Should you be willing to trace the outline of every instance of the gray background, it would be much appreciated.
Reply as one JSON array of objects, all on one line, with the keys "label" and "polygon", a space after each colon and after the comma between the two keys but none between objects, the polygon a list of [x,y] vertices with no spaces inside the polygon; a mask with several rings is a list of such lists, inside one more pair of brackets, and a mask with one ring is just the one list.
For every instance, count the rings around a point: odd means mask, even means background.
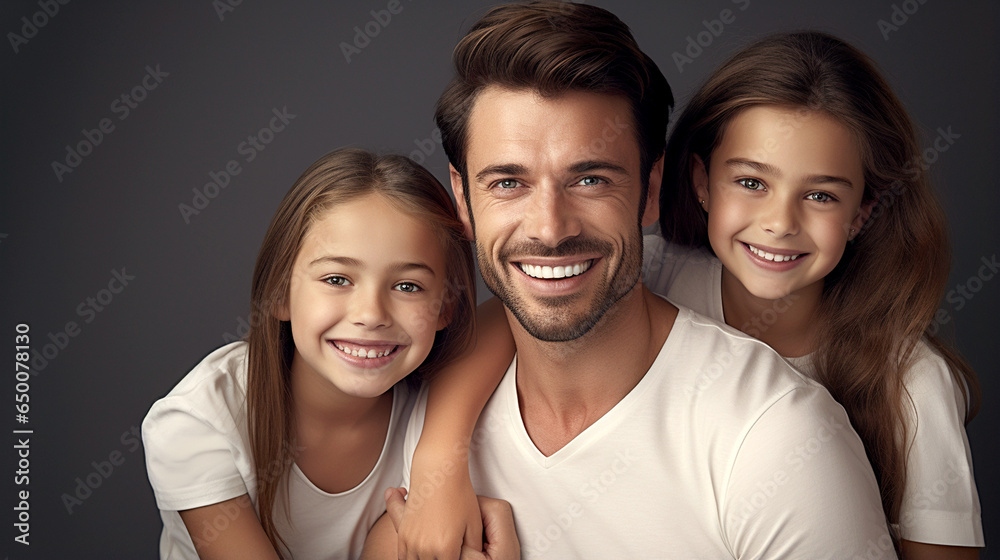
[{"label": "gray background", "polygon": [[[247,319],[251,268],[264,230],[283,193],[310,163],[332,148],[350,144],[378,150],[412,154],[442,180],[447,180],[444,152],[431,138],[433,105],[450,76],[450,50],[488,3],[404,0],[387,25],[375,24],[371,11],[386,10],[388,0],[332,4],[244,2],[219,16],[211,0],[156,6],[130,2],[70,2],[41,26],[15,53],[9,38],[42,9],[38,1],[2,3],[2,138],[0,220],[0,336],[10,369],[16,324],[29,323],[33,349],[53,356],[31,378],[29,423],[21,426],[13,418],[14,377],[8,373],[0,384],[4,429],[32,428],[30,461],[30,548],[13,542],[14,469],[13,435],[4,453],[3,549],[10,558],[153,558],[161,526],[139,448],[128,431],[139,426],[149,406]],[[982,260],[998,253],[997,99],[998,6],[986,2],[900,1],[807,2],[714,0],[695,3],[600,1],[631,26],[641,47],[659,63],[681,107],[707,73],[739,47],[767,32],[812,27],[838,34],[875,58],[925,134],[921,145],[931,147],[940,127],[960,136],[943,152],[933,153],[932,175],[950,218],[954,251],[950,283],[978,290],[973,297],[941,302],[959,347],[982,378],[986,405],[969,427],[988,543],[997,545],[1000,457],[993,446],[999,435],[994,358],[1000,280],[975,281]],[[242,170],[187,224],[179,209],[232,159]],[[52,166],[106,117],[115,126],[77,167],[58,180]],[[296,115],[251,162],[239,150],[240,143],[269,124],[273,108]],[[680,70],[673,58],[727,8],[736,19]],[[148,65],[168,73],[123,120],[120,97],[142,83]],[[89,476],[102,484],[69,513],[61,498]],[[341,48],[366,27],[378,33],[348,61]],[[101,293],[121,268],[134,277],[119,294]],[[891,21],[895,8],[900,25],[885,37],[877,21]],[[104,298],[101,312],[86,312],[87,298]],[[75,336],[59,335],[70,320],[78,325]],[[98,471],[103,461],[113,467],[106,476]]]}]

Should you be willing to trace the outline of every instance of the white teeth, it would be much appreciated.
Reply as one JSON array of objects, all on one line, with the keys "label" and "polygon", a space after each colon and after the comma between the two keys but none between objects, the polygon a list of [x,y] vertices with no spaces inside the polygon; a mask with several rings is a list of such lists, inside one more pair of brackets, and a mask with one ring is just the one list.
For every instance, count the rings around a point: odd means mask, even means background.
[{"label": "white teeth", "polygon": [[747,244],[747,245],[754,254],[766,260],[776,262],[782,262],[791,261],[796,259],[801,255],[776,255],[772,253],[761,250],[751,245]]},{"label": "white teeth", "polygon": [[561,266],[544,266],[521,263],[520,267],[527,275],[534,278],[557,279],[570,277],[578,275],[588,270],[592,263],[591,259],[578,264]]},{"label": "white teeth", "polygon": [[391,353],[395,348],[383,351],[378,351],[371,349],[366,350],[362,348],[356,348],[352,349],[344,345],[337,343],[335,343],[336,348],[348,355],[355,357],[360,357],[370,359],[383,357]]}]

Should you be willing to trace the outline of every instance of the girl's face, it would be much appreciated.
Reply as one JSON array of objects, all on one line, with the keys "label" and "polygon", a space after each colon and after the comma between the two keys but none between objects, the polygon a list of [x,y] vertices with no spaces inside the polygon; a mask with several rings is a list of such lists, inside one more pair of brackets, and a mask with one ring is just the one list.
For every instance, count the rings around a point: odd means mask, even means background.
[{"label": "girl's face", "polygon": [[432,227],[413,215],[403,212],[380,195],[370,194],[338,205],[323,214],[308,230],[293,266],[287,304],[281,309],[279,319],[290,321],[295,347],[291,374],[317,376],[327,382],[336,393],[354,397],[371,398],[381,395],[422,363],[430,351],[437,331],[446,326],[445,293],[446,258],[441,242]]},{"label": "girl's face", "polygon": [[730,121],[718,146],[712,153],[708,170],[698,157],[693,166],[693,182],[698,197],[707,213],[709,238],[713,249],[725,267],[755,297],[774,300],[805,289],[820,295],[824,278],[841,260],[847,241],[858,234],[871,206],[860,207],[865,183],[860,153],[849,130],[827,114],[799,108],[763,104],[743,110]]}]

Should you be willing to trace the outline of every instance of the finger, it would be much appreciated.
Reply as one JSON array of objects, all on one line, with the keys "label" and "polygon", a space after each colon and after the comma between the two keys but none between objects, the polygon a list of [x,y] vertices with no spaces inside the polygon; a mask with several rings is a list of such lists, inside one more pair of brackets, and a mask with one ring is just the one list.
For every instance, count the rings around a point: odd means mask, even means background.
[{"label": "finger", "polygon": [[484,526],[482,518],[482,511],[480,508],[480,515],[478,518],[470,520],[466,526],[464,538],[464,545],[476,551],[479,551],[483,549],[483,536]]},{"label": "finger", "polygon": [[485,550],[490,558],[519,558],[520,550],[515,527],[512,510],[509,503],[503,500],[488,498],[480,496],[479,501],[480,509],[483,514],[484,529],[486,544]]},{"label": "finger", "polygon": [[387,512],[392,522],[395,529],[398,534],[405,507],[404,494],[405,496],[405,489],[395,488],[390,488],[385,491],[384,497],[386,504]]},{"label": "finger", "polygon": [[467,546],[463,546],[461,551],[460,560],[488,560],[488,557],[484,553],[477,549],[472,548]]}]

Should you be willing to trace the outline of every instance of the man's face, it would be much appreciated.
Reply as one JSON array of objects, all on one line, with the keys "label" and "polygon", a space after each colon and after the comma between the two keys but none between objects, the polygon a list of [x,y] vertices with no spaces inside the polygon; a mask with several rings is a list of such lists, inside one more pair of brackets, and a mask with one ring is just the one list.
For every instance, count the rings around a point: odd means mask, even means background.
[{"label": "man's face", "polygon": [[[460,175],[452,168],[451,181],[466,227],[473,223],[480,268],[486,283],[533,337],[547,341],[573,340],[587,333],[619,299],[636,286],[642,265],[642,244],[638,212],[641,200],[640,155],[628,102],[619,96],[574,92],[546,98],[531,90],[509,90],[490,86],[479,94],[469,118],[466,154],[470,201],[467,209]],[[641,225],[649,225],[657,220],[657,200],[663,161],[654,164]]]}]

